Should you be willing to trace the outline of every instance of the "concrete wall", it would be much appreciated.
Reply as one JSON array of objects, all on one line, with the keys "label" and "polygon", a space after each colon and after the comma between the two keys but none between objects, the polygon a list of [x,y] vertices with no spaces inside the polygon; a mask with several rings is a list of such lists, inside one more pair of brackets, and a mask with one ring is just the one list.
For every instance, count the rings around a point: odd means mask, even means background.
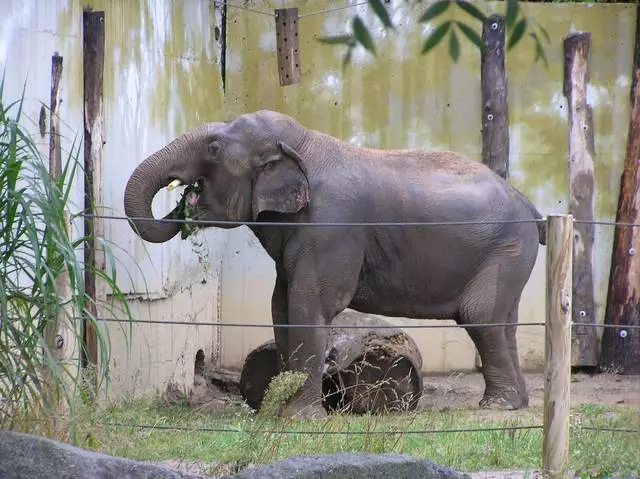
[{"label": "concrete wall", "polygon": [[[396,35],[373,29],[379,48],[377,60],[357,49],[351,68],[341,71],[342,50],[318,44],[316,37],[342,32],[353,14],[358,13],[377,26],[377,20],[365,5],[300,19],[302,83],[282,88],[277,79],[274,18],[238,8],[228,8],[226,92],[222,90],[215,30],[217,13],[211,0],[96,0],[0,0],[0,66],[7,66],[7,99],[17,96],[27,78],[28,114],[37,121],[41,100],[48,104],[50,59],[54,49],[64,56],[63,103],[64,135],[82,135],[82,9],[85,4],[106,12],[105,116],[105,201],[115,216],[123,214],[122,197],[127,177],[144,157],[160,148],[180,133],[204,121],[226,119],[245,111],[267,108],[293,115],[307,126],[371,148],[432,147],[455,149],[479,161],[481,149],[480,60],[476,49],[464,42],[459,63],[451,63],[445,45],[424,57],[417,53],[431,25],[415,25],[416,10],[402,1],[393,21],[401,27]],[[573,30],[592,32],[590,103],[594,112],[596,147],[596,216],[605,220],[614,218],[627,129],[635,12],[631,5],[523,4],[527,15],[547,28],[552,40],[547,49],[549,68],[533,63],[533,47],[525,43],[508,53],[511,181],[533,200],[543,214],[567,212],[567,107],[562,92],[562,38]],[[210,229],[193,242],[174,239],[163,245],[145,244],[135,236],[125,221],[107,220],[105,233],[117,252],[120,286],[130,294],[134,314],[140,319],[217,323],[270,323],[270,296],[275,276],[273,264],[246,228],[227,231]],[[273,335],[271,329],[176,325],[110,325],[112,380],[110,395],[114,397],[162,388],[170,378],[190,385],[196,351],[201,348],[219,366],[239,369],[247,352]],[[423,350],[425,373],[474,368],[474,349],[465,332],[456,329],[408,330]],[[595,255],[596,321],[602,321],[611,250],[612,227],[596,226]],[[520,303],[520,322],[544,321],[544,247]],[[543,356],[543,330],[539,327],[522,327],[518,334],[523,367],[540,368]],[[251,1],[254,11],[297,5],[302,14],[357,2],[308,0]],[[178,198],[176,192],[159,194],[154,203],[156,215],[168,211]],[[488,13],[503,7],[497,3],[486,3]],[[80,190],[74,199],[81,205]]]}]

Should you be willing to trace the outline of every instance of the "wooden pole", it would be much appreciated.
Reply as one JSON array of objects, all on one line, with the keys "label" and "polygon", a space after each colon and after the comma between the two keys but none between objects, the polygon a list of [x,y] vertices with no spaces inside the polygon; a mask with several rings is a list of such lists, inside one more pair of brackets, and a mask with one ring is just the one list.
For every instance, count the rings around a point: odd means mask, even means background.
[{"label": "wooden pole", "polygon": [[218,59],[220,66],[220,70],[223,92],[226,90],[226,57],[227,35],[227,5],[226,0],[219,0],[214,3],[216,23],[215,28],[215,38],[217,43]]},{"label": "wooden pole", "polygon": [[[636,327],[640,326],[640,226],[615,226],[614,236],[605,320],[605,324],[620,326],[635,326],[636,328],[606,328],[603,333],[600,365],[602,369],[627,374],[640,374],[640,330]],[[634,65],[631,92],[632,108],[627,140],[627,147],[620,187],[616,223],[640,223],[640,94],[638,86],[640,79],[640,9],[637,14]]]},{"label": "wooden pole", "polygon": [[547,259],[546,270],[547,276],[545,345],[543,435],[543,469],[547,477],[562,478],[567,468],[569,447],[570,380],[571,368],[571,329],[572,283],[573,229],[573,217],[569,215],[548,215],[547,220]]},{"label": "wooden pole", "polygon": [[[590,33],[575,32],[567,36],[564,41],[564,94],[567,99],[569,116],[569,184],[570,198],[569,213],[579,220],[592,221],[594,217],[594,132],[591,106],[587,102],[587,87],[589,80],[589,68],[588,61],[591,37]],[[594,225],[590,223],[576,223],[574,231],[573,286],[573,301],[572,318],[574,325],[596,322],[593,277],[593,257]],[[593,367],[598,365],[597,330],[593,327],[585,326],[574,326],[572,333],[572,367]]]},{"label": "wooden pole", "polygon": [[482,39],[486,48],[481,54],[481,85],[482,107],[482,162],[506,180],[509,175],[509,120],[507,94],[507,78],[505,66],[505,22],[503,16],[493,15],[483,24]]},{"label": "wooden pole", "polygon": [[[49,174],[52,180],[58,180],[62,172],[61,161],[60,128],[60,84],[63,68],[63,59],[56,51],[52,57],[51,80],[50,111],[49,142]],[[65,319],[65,310],[62,306],[56,316],[48,319],[44,332],[44,338],[49,352],[57,363],[65,359],[65,338],[62,332],[62,326]],[[71,297],[68,271],[62,270],[56,280],[55,288],[60,302],[65,304]],[[50,370],[45,372],[48,399],[54,407],[60,406],[60,393],[57,382],[53,378]]]},{"label": "wooden pole", "polygon": [[101,188],[102,184],[104,135],[103,130],[103,82],[105,39],[105,15],[103,11],[93,11],[89,8],[83,11],[83,85],[84,107],[84,132],[85,214],[84,226],[85,244],[84,256],[85,266],[85,293],[88,315],[84,318],[83,353],[82,362],[86,372],[97,367],[98,357],[97,337],[93,321],[89,316],[97,317],[97,306],[98,298],[95,272],[105,268],[103,251],[98,247],[98,239],[104,236],[102,221],[89,215],[99,213],[98,206],[102,204]]},{"label": "wooden pole", "polygon": [[60,84],[63,68],[63,57],[56,52],[52,56],[51,86],[50,109],[49,155],[49,168],[50,176],[54,179],[59,178],[62,172],[61,159],[60,132],[60,120],[59,111],[61,102],[60,97]]},{"label": "wooden pole", "polygon": [[[52,57],[51,80],[50,111],[49,144],[49,174],[52,180],[56,180],[60,177],[62,169],[61,164],[60,123],[60,84],[63,68],[63,59],[56,51]],[[58,318],[50,318],[44,332],[45,341],[52,355],[58,360],[60,350],[57,346],[58,326]],[[68,290],[68,272],[63,272],[56,280],[56,289],[62,300],[69,295],[65,288]]]}]

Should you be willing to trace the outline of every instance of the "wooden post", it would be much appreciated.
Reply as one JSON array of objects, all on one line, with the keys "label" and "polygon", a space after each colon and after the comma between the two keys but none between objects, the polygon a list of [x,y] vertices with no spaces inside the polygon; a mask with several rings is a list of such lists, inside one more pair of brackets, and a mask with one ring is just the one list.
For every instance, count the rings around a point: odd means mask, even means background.
[{"label": "wooden post", "polygon": [[[49,144],[49,174],[52,180],[57,180],[60,176],[62,171],[61,160],[60,129],[60,84],[63,68],[63,59],[56,51],[52,57],[50,108]],[[65,336],[61,331],[67,324],[68,319],[64,308],[60,308],[56,317],[49,318],[44,331],[44,338],[49,352],[55,361],[60,362],[65,359]],[[68,271],[62,270],[56,280],[55,288],[60,301],[64,303],[70,300],[71,294]],[[60,393],[57,382],[53,378],[50,371],[45,372],[48,399],[54,407],[60,406]],[[66,215],[67,221],[68,226],[68,216]]]},{"label": "wooden post", "polygon": [[63,68],[63,58],[56,51],[52,57],[51,85],[50,108],[49,156],[49,168],[50,176],[55,179],[59,178],[62,172],[61,159],[60,134],[60,121],[59,110],[61,101],[59,89]]},{"label": "wooden post", "polygon": [[[103,11],[93,11],[89,8],[83,11],[83,64],[84,132],[85,213],[84,232],[86,240],[84,253],[85,269],[85,292],[88,313],[97,318],[97,304],[100,299],[97,294],[96,271],[105,269],[103,250],[98,245],[98,239],[104,236],[102,220],[91,215],[100,213],[98,208],[102,203],[101,188],[102,184],[104,135],[103,130],[103,82],[105,39],[105,15]],[[97,367],[98,357],[97,338],[93,323],[89,317],[84,317],[83,366],[86,372],[91,373],[95,382],[95,375],[91,372]]]},{"label": "wooden post", "polygon": [[504,17],[497,15],[493,15],[483,24],[482,39],[486,48],[481,54],[481,84],[482,106],[482,162],[506,180],[509,175],[509,122],[507,92],[507,78],[505,66],[505,26]]},{"label": "wooden post", "polygon": [[[52,57],[51,82],[50,109],[49,146],[49,175],[53,180],[57,180],[60,176],[62,171],[61,160],[60,127],[60,84],[63,68],[63,59],[56,51]],[[58,334],[58,326],[57,321],[52,318],[45,330],[45,340],[52,354],[58,359],[59,350],[56,339]],[[68,291],[68,277],[67,272],[63,272],[57,279],[56,289],[61,299],[65,298],[69,295]]]},{"label": "wooden post", "polygon": [[215,13],[215,38],[217,43],[218,55],[223,93],[226,89],[226,59],[227,25],[227,5],[226,0],[218,0],[214,3]]},{"label": "wooden post", "polygon": [[569,215],[548,215],[547,220],[547,257],[546,272],[547,276],[544,381],[543,444],[543,471],[547,477],[562,478],[567,468],[569,447],[570,378],[571,370],[571,322],[572,288],[573,224],[573,217]]},{"label": "wooden post", "polygon": [[280,85],[283,86],[300,83],[299,35],[298,37],[298,8],[275,9],[277,56],[279,73]]},{"label": "wooden post", "polygon": [[[602,341],[601,368],[608,371],[613,371],[625,374],[640,374],[640,331],[637,327],[640,326],[640,227],[615,226],[614,236],[605,320],[605,324],[621,326],[636,326],[636,328],[608,328],[604,330]],[[640,9],[637,13],[634,65],[631,92],[632,108],[627,140],[627,147],[620,187],[616,223],[638,223],[640,219],[640,94],[638,86],[640,79]]]},{"label": "wooden post", "polygon": [[[569,184],[570,198],[569,213],[579,220],[592,221],[594,217],[594,132],[591,107],[587,102],[587,87],[589,80],[588,58],[590,47],[591,33],[576,32],[567,36],[564,41],[564,94],[567,99],[569,116]],[[597,329],[589,326],[579,327],[580,323],[596,323],[593,278],[593,257],[594,225],[589,223],[576,223],[574,230],[573,287],[573,303],[572,318],[574,325],[572,332],[572,367],[593,367],[598,365]]]}]

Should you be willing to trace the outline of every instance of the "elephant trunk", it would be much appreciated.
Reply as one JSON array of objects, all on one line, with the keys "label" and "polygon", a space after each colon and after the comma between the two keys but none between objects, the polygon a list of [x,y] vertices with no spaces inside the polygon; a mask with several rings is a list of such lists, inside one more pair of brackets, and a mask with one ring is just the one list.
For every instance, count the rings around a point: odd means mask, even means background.
[{"label": "elephant trunk", "polygon": [[[131,226],[141,238],[148,242],[157,243],[166,242],[177,234],[180,230],[182,223],[157,220],[153,221],[152,202],[157,192],[175,178],[171,176],[171,171],[175,171],[175,164],[177,159],[186,156],[185,146],[174,142],[146,159],[135,169],[127,183],[124,195],[124,204],[125,212]],[[162,219],[175,217],[170,213]]]}]

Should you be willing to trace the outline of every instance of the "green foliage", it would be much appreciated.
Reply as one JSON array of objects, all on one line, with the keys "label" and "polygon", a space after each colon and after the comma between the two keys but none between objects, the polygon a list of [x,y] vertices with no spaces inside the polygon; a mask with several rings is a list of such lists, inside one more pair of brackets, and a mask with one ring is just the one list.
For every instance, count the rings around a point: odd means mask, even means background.
[{"label": "green foliage", "polygon": [[260,410],[260,415],[264,417],[274,417],[299,390],[303,385],[307,378],[307,374],[299,372],[284,371],[272,379],[266,391]]},{"label": "green foliage", "polygon": [[[455,62],[459,60],[461,46],[459,38],[459,32],[474,46],[483,52],[486,48],[479,32],[489,19],[478,7],[468,0],[439,0],[430,4],[418,18],[418,23],[434,23],[433,28],[423,43],[420,54],[425,55],[435,48],[448,35],[448,50],[450,58]],[[542,39],[549,43],[549,36],[542,26],[533,23],[521,14],[519,0],[505,0],[505,17],[507,50],[511,50],[525,38],[529,38],[535,45],[535,62],[541,60],[547,66],[547,60]],[[320,42],[331,45],[343,45],[347,47],[343,60],[343,68],[349,64],[355,47],[361,46],[375,56],[376,48],[368,27],[357,14],[351,23],[351,32],[345,34],[319,38]],[[368,4],[385,29],[395,30],[387,4],[379,0],[369,0]],[[445,13],[451,10],[451,4],[467,14],[469,23],[462,21],[440,20]],[[422,0],[413,0],[413,3],[422,3]]]},{"label": "green foliage", "polygon": [[[50,177],[47,166],[34,142],[22,124],[24,95],[18,101],[4,104],[4,76],[0,84],[0,351],[0,427],[11,428],[20,417],[53,414],[60,405],[72,406],[79,399],[91,398],[94,386],[84,380],[77,357],[59,362],[57,343],[81,344],[83,329],[82,317],[92,323],[97,334],[100,368],[94,372],[97,385],[101,386],[108,377],[108,340],[91,311],[90,299],[85,295],[84,286],[85,267],[81,259],[86,237],[74,239],[70,232],[68,206],[73,178],[80,169],[78,161],[80,146],[74,142],[64,162],[61,176],[55,180]],[[93,271],[104,283],[112,298],[111,307],[130,317],[130,312],[125,297],[116,284],[115,264],[107,243],[101,240],[107,262],[111,267],[111,272]],[[57,335],[63,327],[68,334]],[[59,294],[61,289],[68,292],[63,295]]]}]

